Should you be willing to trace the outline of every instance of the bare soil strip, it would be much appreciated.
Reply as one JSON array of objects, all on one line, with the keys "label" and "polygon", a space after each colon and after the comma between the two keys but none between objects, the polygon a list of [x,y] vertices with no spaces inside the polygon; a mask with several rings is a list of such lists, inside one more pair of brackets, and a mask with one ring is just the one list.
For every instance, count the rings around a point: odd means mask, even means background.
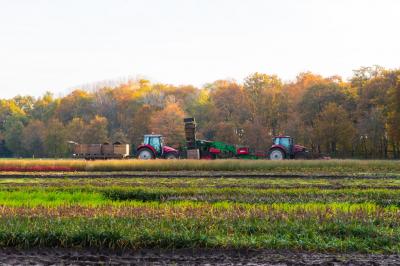
[{"label": "bare soil strip", "polygon": [[100,264],[115,265],[207,265],[400,265],[400,255],[387,255],[351,254],[333,254],[261,250],[202,250],[196,249],[172,250],[152,250],[128,251],[118,252],[116,251],[98,250],[64,249],[57,248],[53,249],[36,249],[28,250],[4,249],[0,251],[0,263],[10,265],[77,265],[96,265]]},{"label": "bare soil strip", "polygon": [[94,172],[93,173],[87,172],[59,172],[61,173],[52,172],[0,172],[0,178],[59,178],[63,177],[74,178],[139,178],[143,177],[150,178],[215,178],[329,178],[333,179],[354,178],[366,179],[387,178],[400,178],[400,175],[380,173],[374,174],[345,174],[341,173],[335,174],[307,173],[280,173],[258,172],[231,172],[209,171],[178,171],[156,172],[144,172]]}]

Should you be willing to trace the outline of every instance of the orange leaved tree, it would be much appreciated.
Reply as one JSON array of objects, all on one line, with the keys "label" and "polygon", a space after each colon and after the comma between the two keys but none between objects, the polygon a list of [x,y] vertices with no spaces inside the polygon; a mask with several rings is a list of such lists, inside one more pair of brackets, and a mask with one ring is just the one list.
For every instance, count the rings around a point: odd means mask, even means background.
[{"label": "orange leaved tree", "polygon": [[184,125],[183,120],[185,115],[181,107],[176,103],[167,103],[164,109],[155,113],[152,117],[150,121],[150,129],[152,133],[164,135],[166,144],[177,148],[183,145],[185,141],[184,130]]}]

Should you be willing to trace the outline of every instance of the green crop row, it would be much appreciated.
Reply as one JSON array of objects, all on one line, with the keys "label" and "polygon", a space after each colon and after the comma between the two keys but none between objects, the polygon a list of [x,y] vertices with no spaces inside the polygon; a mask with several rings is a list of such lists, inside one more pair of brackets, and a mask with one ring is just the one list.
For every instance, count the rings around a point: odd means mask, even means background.
[{"label": "green crop row", "polygon": [[377,204],[383,206],[390,206],[388,205],[400,206],[400,191],[391,189],[319,189],[315,188],[265,189],[237,188],[180,188],[134,187],[130,188],[116,187],[99,188],[93,187],[43,188],[31,187],[24,187],[16,189],[10,189],[0,190],[0,204],[7,206],[13,206],[26,205],[33,206],[44,205],[59,206],[65,204],[76,204],[91,205],[102,204],[112,202],[122,202],[129,203],[130,201],[157,202],[180,201],[217,202],[223,201],[249,203],[265,204],[280,203],[298,203],[319,202],[323,203],[340,202],[359,203],[368,202]]},{"label": "green crop row", "polygon": [[139,188],[134,189],[110,188],[100,191],[105,197],[114,201],[127,201],[131,200],[150,201],[173,201],[182,200],[205,201],[209,202],[226,201],[256,203],[278,203],[287,202],[291,203],[304,202],[351,202],[355,203],[364,202],[373,202],[384,206],[391,205],[396,205],[400,206],[400,191],[396,190],[378,189],[367,189],[363,190],[353,189],[337,189],[333,190],[311,189],[260,189],[256,190],[247,188],[221,188],[223,189],[209,188],[204,189],[188,188],[169,189],[161,188]]},{"label": "green crop row", "polygon": [[343,221],[337,220],[322,222],[315,219],[306,219],[285,222],[277,221],[266,221],[259,219],[176,219],[162,218],[158,219],[100,217],[102,218],[74,218],[52,219],[38,218],[34,219],[26,218],[14,218],[0,219],[0,247],[76,247],[107,248],[120,249],[157,248],[252,248],[285,249],[299,250],[347,252],[351,251],[400,253],[400,228],[387,225],[378,226],[373,223],[359,223],[355,221]]},{"label": "green crop row", "polygon": [[186,178],[135,178],[129,179],[107,178],[103,179],[63,178],[42,178],[24,179],[0,179],[0,247],[78,247],[128,249],[151,248],[261,248],[318,251],[400,253],[400,194],[398,178],[359,179],[355,178],[336,179],[332,178],[302,179],[298,178],[277,179],[243,178],[206,178],[202,179]]},{"label": "green crop row", "polygon": [[271,177],[267,178],[187,178],[183,177],[175,178],[42,178],[0,178],[0,190],[12,188],[14,189],[26,187],[33,187],[78,188],[93,187],[97,188],[108,187],[122,187],[127,188],[131,187],[170,188],[196,188],[200,189],[211,188],[233,188],[266,189],[279,188],[283,189],[296,188],[342,189],[344,188],[353,189],[381,188],[394,189],[400,189],[400,178],[303,178],[275,178]]},{"label": "green crop row", "polygon": [[286,203],[258,204],[223,202],[211,203],[186,201],[170,202],[144,202],[134,201],[128,202],[93,201],[88,204],[83,203],[79,204],[74,204],[67,199],[64,204],[60,205],[49,203],[44,200],[41,204],[23,204],[17,205],[7,204],[1,206],[0,211],[0,216],[5,217],[12,217],[16,216],[27,217],[33,216],[42,217],[42,216],[61,217],[79,216],[86,217],[116,216],[143,217],[174,217],[221,218],[225,217],[262,218],[270,220],[282,219],[280,220],[298,219],[300,214],[301,218],[309,217],[307,218],[331,219],[342,218],[351,219],[358,216],[360,223],[363,219],[380,221],[379,223],[400,223],[400,207],[392,206],[383,207],[373,203],[299,203]]}]

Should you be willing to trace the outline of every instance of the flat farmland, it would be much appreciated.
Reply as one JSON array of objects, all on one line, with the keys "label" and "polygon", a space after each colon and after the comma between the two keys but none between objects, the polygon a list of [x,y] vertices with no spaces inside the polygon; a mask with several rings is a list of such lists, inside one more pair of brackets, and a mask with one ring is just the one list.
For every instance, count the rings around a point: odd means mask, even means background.
[{"label": "flat farmland", "polygon": [[135,172],[142,171],[147,172],[151,171],[162,172],[200,171],[213,172],[255,172],[267,174],[290,174],[294,175],[299,174],[344,174],[348,175],[363,174],[377,174],[381,175],[400,174],[400,161],[392,160],[285,160],[281,161],[259,160],[241,160],[237,159],[201,160],[138,160],[134,159],[126,160],[101,160],[93,161],[62,159],[0,159],[0,172],[7,172],[103,172]]},{"label": "flat farmland", "polygon": [[[144,262],[167,257],[171,263],[178,262],[194,263],[202,257],[214,257],[216,262],[222,262],[228,257],[233,262],[244,263],[248,254],[248,263],[293,263],[297,261],[326,263],[335,262],[368,264],[379,263],[400,263],[400,164],[396,161],[288,161],[282,162],[260,161],[161,161],[144,162],[135,160],[122,162],[106,161],[101,162],[32,160],[4,160],[0,164],[5,170],[0,173],[0,246],[4,251],[16,249],[37,255],[39,262],[46,257],[67,253],[73,259],[76,252],[87,252],[80,257],[88,259],[101,252],[118,263],[116,254],[123,252],[125,257]],[[81,168],[71,171],[55,167],[79,164]],[[5,263],[13,259],[2,253]],[[31,169],[47,166],[50,171]],[[146,256],[140,258],[140,251],[146,251]],[[158,172],[151,163],[161,166]],[[112,170],[106,168],[108,162],[112,165]],[[49,250],[58,250],[56,255]],[[40,255],[44,249],[47,255]]]}]

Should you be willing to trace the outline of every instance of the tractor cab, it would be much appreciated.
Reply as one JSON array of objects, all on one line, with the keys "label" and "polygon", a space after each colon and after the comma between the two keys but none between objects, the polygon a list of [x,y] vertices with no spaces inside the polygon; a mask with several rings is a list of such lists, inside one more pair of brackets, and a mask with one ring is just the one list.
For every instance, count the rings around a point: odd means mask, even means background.
[{"label": "tractor cab", "polygon": [[164,146],[163,143],[164,143],[163,138],[161,135],[144,135],[144,138],[143,145],[148,145],[152,146],[157,153],[158,154],[162,153],[162,147]]},{"label": "tractor cab", "polygon": [[273,141],[274,145],[280,146],[285,148],[285,150],[290,152],[293,148],[293,144],[294,142],[292,137],[286,136],[276,136],[278,137],[274,137]]},{"label": "tractor cab", "polygon": [[142,144],[137,148],[137,155],[139,159],[152,159],[159,158],[174,159],[178,158],[179,154],[177,150],[171,147],[167,146],[164,145],[164,140],[162,136],[158,135],[151,134],[149,135],[144,135],[144,140]]},{"label": "tractor cab", "polygon": [[268,155],[269,159],[273,160],[294,159],[305,159],[308,157],[308,153],[307,149],[303,146],[295,144],[293,138],[289,136],[277,136],[273,138],[273,144],[270,148],[268,152]]}]

